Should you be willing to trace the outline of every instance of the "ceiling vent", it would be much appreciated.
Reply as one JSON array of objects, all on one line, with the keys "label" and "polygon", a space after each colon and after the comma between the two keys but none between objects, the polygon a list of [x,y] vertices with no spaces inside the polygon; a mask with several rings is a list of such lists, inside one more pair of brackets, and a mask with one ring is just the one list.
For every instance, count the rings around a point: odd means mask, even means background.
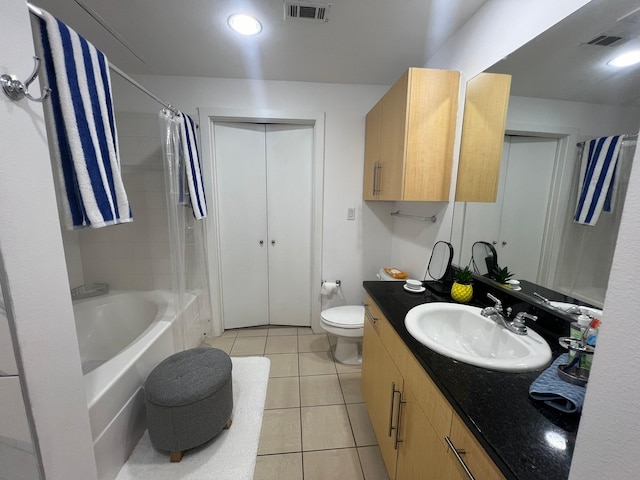
[{"label": "ceiling vent", "polygon": [[328,22],[331,4],[323,4],[306,1],[284,0],[285,15],[285,19],[305,19],[319,21],[324,23]]},{"label": "ceiling vent", "polygon": [[617,46],[623,43],[627,40],[623,37],[618,35],[613,35],[604,33],[583,44],[590,45],[595,45],[609,47],[613,46]]}]

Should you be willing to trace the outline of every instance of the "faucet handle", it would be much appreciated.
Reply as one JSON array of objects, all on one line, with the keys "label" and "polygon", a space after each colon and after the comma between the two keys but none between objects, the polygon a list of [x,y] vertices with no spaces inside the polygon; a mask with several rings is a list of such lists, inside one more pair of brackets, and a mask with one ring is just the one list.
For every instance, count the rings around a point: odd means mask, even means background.
[{"label": "faucet handle", "polygon": [[525,319],[529,319],[533,321],[536,321],[538,317],[523,311],[517,314],[514,320],[514,323],[521,325],[525,325]]},{"label": "faucet handle", "polygon": [[487,293],[487,297],[492,300],[495,304],[495,306],[494,308],[500,312],[502,311],[502,304],[500,300],[496,297],[490,293]]}]

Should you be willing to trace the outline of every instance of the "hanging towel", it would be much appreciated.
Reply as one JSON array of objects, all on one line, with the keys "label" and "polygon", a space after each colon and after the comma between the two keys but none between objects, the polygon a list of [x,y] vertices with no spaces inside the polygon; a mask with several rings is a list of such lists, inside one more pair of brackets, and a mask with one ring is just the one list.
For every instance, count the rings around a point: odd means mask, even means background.
[{"label": "hanging towel", "polygon": [[531,385],[529,389],[529,395],[534,399],[544,401],[544,403],[565,413],[572,413],[581,411],[583,405],[586,392],[586,387],[571,384],[563,380],[558,376],[557,369],[558,365],[567,363],[568,356],[566,353],[559,356]]},{"label": "hanging towel", "polygon": [[595,225],[602,211],[611,212],[614,194],[617,163],[623,135],[618,135],[591,140],[585,144],[582,156],[576,212],[573,220],[578,223],[591,226]]},{"label": "hanging towel", "polygon": [[190,200],[195,219],[201,219],[207,216],[207,207],[202,177],[200,158],[197,142],[195,123],[189,115],[179,112],[180,124],[180,146],[181,156],[184,160],[184,169],[180,168],[180,172],[186,174]]},{"label": "hanging towel", "polygon": [[121,177],[118,145],[107,59],[100,51],[67,26],[43,10],[43,17],[39,22],[42,54],[45,65],[46,80],[52,89],[50,102],[46,107],[52,148],[57,166],[62,194],[62,218],[67,228],[99,227],[133,221],[128,200]]}]

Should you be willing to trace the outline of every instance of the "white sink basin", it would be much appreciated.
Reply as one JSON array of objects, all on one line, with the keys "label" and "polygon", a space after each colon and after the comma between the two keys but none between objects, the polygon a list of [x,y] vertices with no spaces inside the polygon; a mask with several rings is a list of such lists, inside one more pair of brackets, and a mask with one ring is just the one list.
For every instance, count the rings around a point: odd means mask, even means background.
[{"label": "white sink basin", "polygon": [[417,306],[410,310],[405,317],[405,325],[409,333],[422,344],[443,355],[466,363],[493,370],[519,372],[538,369],[547,365],[552,358],[551,351],[546,341],[530,328],[527,335],[518,335],[497,324],[492,320],[480,315],[481,309],[476,307],[447,303],[434,302]]}]

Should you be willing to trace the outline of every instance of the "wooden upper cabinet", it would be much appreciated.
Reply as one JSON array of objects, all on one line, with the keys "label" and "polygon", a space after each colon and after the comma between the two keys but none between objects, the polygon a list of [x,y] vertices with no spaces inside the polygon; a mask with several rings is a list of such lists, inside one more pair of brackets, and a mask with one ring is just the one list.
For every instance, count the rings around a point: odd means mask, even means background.
[{"label": "wooden upper cabinet", "polygon": [[410,68],[390,89],[366,117],[364,192],[363,199],[368,200],[411,201],[447,201],[449,196],[459,88],[459,72],[418,68]]},{"label": "wooden upper cabinet", "polygon": [[461,145],[455,200],[467,202],[495,202],[497,193],[509,98],[511,81],[511,76],[504,74],[481,73],[468,82],[466,94]]}]

